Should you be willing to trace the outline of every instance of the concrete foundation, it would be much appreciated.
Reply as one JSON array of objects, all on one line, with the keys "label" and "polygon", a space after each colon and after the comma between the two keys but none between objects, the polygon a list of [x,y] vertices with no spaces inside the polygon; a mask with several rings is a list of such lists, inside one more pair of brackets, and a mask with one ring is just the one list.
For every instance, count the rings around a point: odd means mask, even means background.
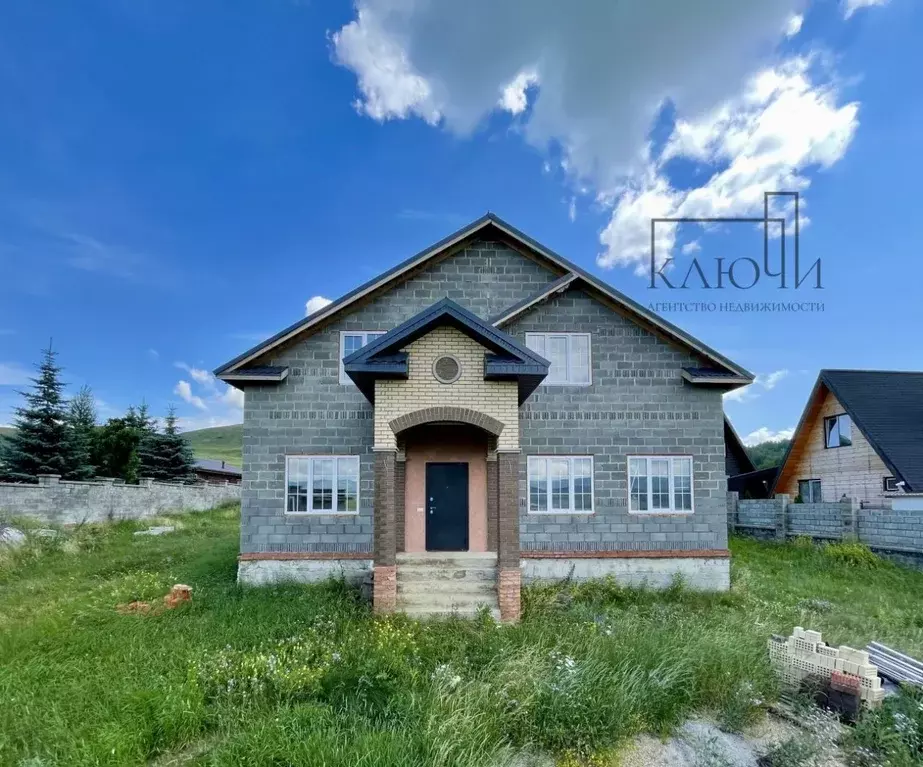
[{"label": "concrete foundation", "polygon": [[261,559],[240,561],[238,565],[238,582],[246,585],[263,586],[282,582],[315,583],[331,578],[343,578],[351,583],[361,584],[372,569],[372,560],[356,559],[326,560],[314,559]]},{"label": "concrete foundation", "polygon": [[674,575],[680,574],[689,588],[712,591],[726,591],[730,586],[729,558],[660,558],[633,557],[623,558],[524,558],[522,564],[522,577],[525,584],[569,578],[580,581],[612,576],[621,585],[639,586],[643,584],[653,588],[665,588],[671,585]]}]

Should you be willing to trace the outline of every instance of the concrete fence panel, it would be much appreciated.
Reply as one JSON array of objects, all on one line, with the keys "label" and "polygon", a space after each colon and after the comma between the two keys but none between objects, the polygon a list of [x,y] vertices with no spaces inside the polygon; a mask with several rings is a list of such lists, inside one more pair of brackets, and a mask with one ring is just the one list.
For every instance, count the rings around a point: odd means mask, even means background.
[{"label": "concrete fence panel", "polygon": [[228,484],[186,484],[159,482],[143,478],[139,485],[129,485],[109,479],[101,479],[87,482],[63,481],[56,475],[41,475],[38,485],[0,483],[0,517],[27,517],[44,523],[70,525],[129,519],[141,519],[183,511],[203,511],[226,503],[237,502],[240,498],[240,486]]}]

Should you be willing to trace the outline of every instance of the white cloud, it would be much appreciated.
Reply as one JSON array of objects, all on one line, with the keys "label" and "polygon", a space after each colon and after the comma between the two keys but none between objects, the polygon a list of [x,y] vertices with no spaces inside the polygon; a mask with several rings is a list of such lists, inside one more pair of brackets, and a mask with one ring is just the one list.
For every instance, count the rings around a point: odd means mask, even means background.
[{"label": "white cloud", "polygon": [[499,105],[502,109],[516,115],[525,111],[528,105],[528,89],[539,84],[538,74],[533,70],[524,70],[517,74],[515,78],[502,89]]},{"label": "white cloud", "polygon": [[[672,0],[650,0],[644,3],[588,3],[580,5],[513,0],[498,7],[490,0],[412,2],[408,0],[357,0],[357,17],[333,36],[335,59],[358,76],[358,110],[378,120],[419,118],[461,134],[472,131],[498,110],[522,116],[522,135],[533,145],[553,151],[566,175],[577,187],[591,186],[600,204],[611,209],[610,221],[599,236],[603,249],[597,261],[602,267],[629,266],[642,274],[650,249],[650,218],[666,216],[710,217],[761,213],[764,191],[803,191],[810,185],[810,174],[839,162],[857,129],[858,103],[843,103],[836,82],[814,57],[770,58],[772,46],[800,30],[804,0],[768,0],[756,4],[709,0],[679,6]],[[674,186],[668,162],[679,157],[709,166],[701,184],[690,188]],[[667,103],[679,118],[664,150],[657,155],[649,142],[650,131]],[[657,226],[657,254],[663,259],[674,252],[676,229]]]},{"label": "white cloud", "polygon": [[[710,217],[760,215],[766,190],[804,191],[811,183],[804,170],[814,167],[828,168],[844,156],[857,127],[858,103],[839,104],[839,94],[834,83],[816,84],[811,77],[816,64],[810,57],[797,57],[753,75],[740,95],[723,103],[697,119],[679,119],[660,158],[650,160],[641,180],[615,202],[611,221],[600,237],[606,249],[597,260],[602,267],[633,265],[641,272],[650,259],[650,219],[654,217]],[[673,189],[664,166],[677,157],[721,168],[700,186],[689,189]],[[657,226],[656,254],[661,261],[673,253],[677,227],[663,224]]]},{"label": "white cloud", "polygon": [[876,6],[885,6],[890,0],[843,0],[842,4],[844,17],[845,19],[849,19],[856,11],[862,8],[866,8]]},{"label": "white cloud", "polygon": [[147,351],[148,356],[155,361],[159,360],[160,356],[159,352],[153,348],[149,348]]},{"label": "white cloud", "polygon": [[575,175],[592,177],[609,187],[613,176],[634,167],[651,124],[666,99],[672,100],[681,113],[697,114],[735,93],[739,83],[727,74],[752,72],[765,51],[781,34],[787,19],[802,8],[806,0],[764,0],[756,4],[710,0],[678,5],[674,0],[649,0],[643,3],[590,2],[575,5],[544,0],[511,0],[499,6],[492,0],[412,2],[408,0],[358,0],[356,18],[331,37],[336,61],[356,73],[359,95],[356,108],[377,120],[418,118],[463,134],[473,130],[498,108],[519,114],[527,108],[527,87],[535,87],[530,116],[524,127],[526,139],[536,146],[560,145]]},{"label": "white cloud", "polygon": [[192,379],[201,386],[211,391],[216,391],[217,389],[215,378],[209,371],[193,367],[184,362],[175,362],[174,366],[187,372]]},{"label": "white cloud", "polygon": [[793,14],[787,21],[785,25],[785,36],[789,38],[796,36],[800,31],[802,27],[804,19],[803,14]]},{"label": "white cloud", "polygon": [[25,386],[30,384],[33,373],[18,363],[0,363],[0,386]]},{"label": "white cloud", "polygon": [[230,407],[238,409],[243,409],[244,405],[244,391],[229,386],[226,390],[220,397],[221,401]]},{"label": "white cloud", "polygon": [[191,386],[189,382],[185,380],[180,380],[176,385],[174,389],[174,393],[179,396],[182,400],[195,407],[201,410],[208,410],[208,407],[202,398],[193,394]]},{"label": "white cloud", "polygon": [[764,442],[791,439],[795,431],[794,427],[774,432],[767,427],[762,427],[745,436],[742,441],[747,446],[753,446]]},{"label": "white cloud", "polygon": [[768,374],[763,377],[758,377],[757,382],[763,386],[766,390],[772,390],[779,382],[790,374],[790,371],[786,369],[782,369]]},{"label": "white cloud", "polygon": [[702,248],[700,242],[696,240],[687,243],[682,246],[681,251],[683,255],[690,255],[697,252],[700,252]]},{"label": "white cloud", "polygon": [[305,311],[306,316],[307,316],[316,312],[333,302],[331,300],[323,296],[318,295],[311,298],[306,302]]},{"label": "white cloud", "polygon": [[782,380],[790,374],[790,371],[786,369],[782,369],[766,374],[757,374],[754,380],[750,385],[733,390],[723,395],[724,402],[743,402],[750,401],[759,397],[762,392],[772,390]]}]

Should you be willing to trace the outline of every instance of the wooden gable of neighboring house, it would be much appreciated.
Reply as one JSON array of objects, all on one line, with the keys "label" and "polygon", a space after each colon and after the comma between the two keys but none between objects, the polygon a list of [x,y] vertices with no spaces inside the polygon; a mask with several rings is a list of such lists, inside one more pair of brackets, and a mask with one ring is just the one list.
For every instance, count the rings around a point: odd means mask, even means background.
[{"label": "wooden gable of neighboring house", "polygon": [[[822,370],[806,406],[774,486],[774,493],[798,497],[800,481],[819,480],[823,502],[838,501],[844,496],[869,504],[886,503],[893,491],[886,489],[885,479],[890,477],[890,483],[904,482],[905,491],[923,487],[923,374],[880,371],[854,371]],[[826,419],[841,415],[848,416],[850,424],[849,445],[827,447]]]}]

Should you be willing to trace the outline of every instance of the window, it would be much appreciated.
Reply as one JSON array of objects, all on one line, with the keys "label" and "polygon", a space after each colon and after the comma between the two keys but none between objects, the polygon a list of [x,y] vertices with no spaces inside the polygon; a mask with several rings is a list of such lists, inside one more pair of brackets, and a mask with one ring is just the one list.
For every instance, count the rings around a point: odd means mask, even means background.
[{"label": "window", "polygon": [[692,458],[687,456],[628,456],[629,512],[634,513],[691,513],[693,509],[692,476]]},{"label": "window", "polygon": [[821,480],[817,479],[798,480],[798,488],[799,494],[803,503],[818,503],[822,502]]},{"label": "window", "polygon": [[851,433],[851,420],[849,416],[845,414],[824,418],[825,437],[825,444],[826,448],[834,448],[848,446],[852,446]]},{"label": "window", "polygon": [[310,513],[349,514],[358,512],[359,456],[286,456],[286,513]]},{"label": "window", "polygon": [[883,490],[886,492],[897,492],[901,490],[898,484],[897,478],[893,476],[888,476],[883,478]]},{"label": "window", "polygon": [[357,351],[379,336],[384,335],[383,331],[343,331],[340,333],[339,380],[341,384],[348,384],[352,385],[353,381],[346,375],[342,361],[346,357]]},{"label": "window", "polygon": [[590,385],[591,378],[590,334],[576,333],[526,333],[526,346],[551,362],[548,376],[544,380],[544,385]]},{"label": "window", "polygon": [[529,513],[567,513],[586,514],[593,513],[593,458],[589,456],[529,456],[528,464]]}]

